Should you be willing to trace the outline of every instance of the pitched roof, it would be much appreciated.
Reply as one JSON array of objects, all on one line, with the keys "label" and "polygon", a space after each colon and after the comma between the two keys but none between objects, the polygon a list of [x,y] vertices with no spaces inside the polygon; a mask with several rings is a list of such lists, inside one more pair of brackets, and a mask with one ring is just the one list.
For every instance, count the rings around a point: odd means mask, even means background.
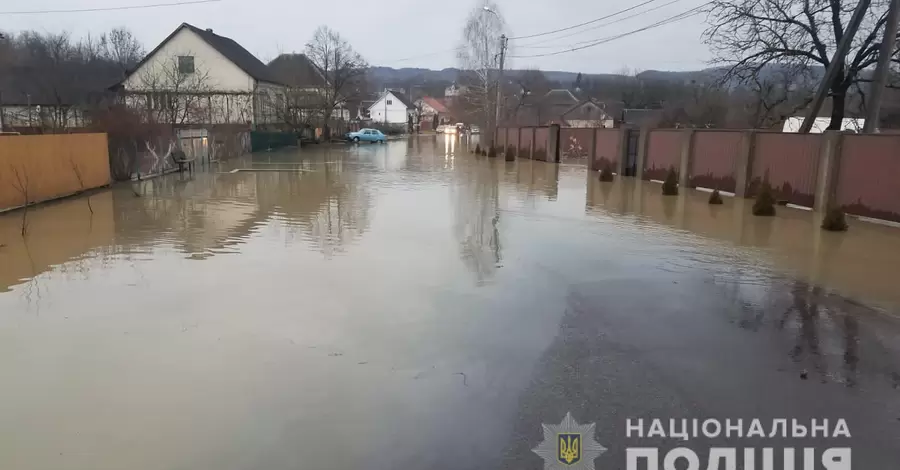
[{"label": "pitched roof", "polygon": [[570,91],[566,89],[554,89],[547,92],[542,99],[543,102],[548,105],[574,105],[579,102],[578,98]]},{"label": "pitched roof", "polygon": [[[403,93],[398,91],[390,90],[380,96],[379,101],[383,98],[389,93],[393,95],[396,99],[406,106],[407,109],[414,108],[414,106],[407,96]],[[370,108],[373,107],[375,103],[374,103],[368,107]]]},{"label": "pitched roof", "polygon": [[420,99],[427,104],[436,111],[439,113],[449,114],[449,110],[442,102],[435,98],[429,96],[425,96]]},{"label": "pitched roof", "polygon": [[327,84],[324,75],[321,71],[305,54],[295,53],[290,54],[281,54],[273,60],[269,62],[268,66],[273,78],[286,85],[294,87],[321,87]]},{"label": "pitched roof", "polygon": [[136,71],[180,31],[185,28],[193,32],[230,61],[256,80],[277,84],[281,84],[272,75],[268,67],[252,54],[235,41],[229,38],[215,34],[211,29],[201,29],[187,23],[183,23],[142,59],[131,72]]},{"label": "pitched roof", "polygon": [[82,64],[62,64],[63,72],[58,75],[48,74],[42,67],[29,65],[17,65],[0,69],[0,89],[2,93],[0,105],[31,105],[64,106],[84,104],[103,98],[108,83],[121,77],[121,69],[106,63],[86,65]]},{"label": "pitched roof", "polygon": [[566,111],[561,115],[567,120],[589,120],[598,118],[598,113],[593,112],[594,109],[599,109],[606,117],[618,121],[622,120],[624,103],[620,101],[612,101],[604,102],[588,99],[577,104]]}]

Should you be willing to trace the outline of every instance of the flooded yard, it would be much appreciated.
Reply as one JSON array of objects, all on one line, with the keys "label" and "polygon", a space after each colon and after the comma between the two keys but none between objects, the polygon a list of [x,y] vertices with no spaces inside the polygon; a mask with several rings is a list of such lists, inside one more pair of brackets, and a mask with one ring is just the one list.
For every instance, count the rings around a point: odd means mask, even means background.
[{"label": "flooded yard", "polygon": [[726,199],[725,206],[707,206],[705,192],[664,199],[657,184],[626,179],[602,184],[581,165],[494,161],[467,153],[456,137],[437,136],[370,145],[293,149],[253,155],[184,174],[117,186],[86,196],[33,207],[27,214],[27,236],[21,237],[22,212],[0,214],[0,469],[18,469],[542,468],[543,461],[530,451],[541,441],[541,423],[559,422],[566,412],[597,425],[597,440],[610,450],[597,461],[598,468],[623,468],[627,417],[846,418],[853,432],[854,461],[864,469],[896,468],[900,427],[900,229],[853,221],[847,234],[823,233],[813,213],[781,207],[775,219],[753,218],[749,201]]}]

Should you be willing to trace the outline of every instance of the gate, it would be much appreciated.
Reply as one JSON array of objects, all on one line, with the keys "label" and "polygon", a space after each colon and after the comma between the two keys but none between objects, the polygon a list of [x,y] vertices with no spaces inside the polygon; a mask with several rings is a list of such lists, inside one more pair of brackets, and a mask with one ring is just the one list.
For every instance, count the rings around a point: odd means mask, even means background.
[{"label": "gate", "polygon": [[208,133],[207,129],[180,129],[178,132],[178,138],[180,146],[188,159],[194,159],[199,163],[209,161],[209,156]]}]

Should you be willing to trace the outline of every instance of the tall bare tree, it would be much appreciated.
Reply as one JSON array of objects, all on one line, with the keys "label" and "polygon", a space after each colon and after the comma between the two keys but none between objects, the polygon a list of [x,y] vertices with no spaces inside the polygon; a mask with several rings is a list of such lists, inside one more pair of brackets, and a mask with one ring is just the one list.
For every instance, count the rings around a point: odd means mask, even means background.
[{"label": "tall bare tree", "polygon": [[107,60],[117,65],[123,74],[136,65],[146,53],[144,47],[128,29],[120,27],[112,29],[109,33],[104,36],[104,55]]},{"label": "tall bare tree", "polygon": [[306,45],[305,52],[310,61],[315,65],[325,78],[326,83],[320,91],[320,108],[324,124],[326,139],[330,134],[330,121],[336,109],[340,108],[349,99],[357,98],[364,87],[364,81],[368,65],[364,58],[337,32],[324,25],[317,28],[311,39]]},{"label": "tall bare tree", "polygon": [[139,76],[139,92],[145,100],[149,119],[153,122],[174,127],[195,122],[210,122],[209,113],[212,112],[210,104],[212,97],[209,72],[191,61],[189,65],[183,61],[184,57],[171,56],[160,60],[144,69]]},{"label": "tall bare tree", "polygon": [[[764,77],[775,67],[797,71],[830,66],[836,46],[843,36],[857,2],[853,0],[712,0],[709,17],[711,24],[703,35],[716,55],[716,62],[730,66],[726,75],[745,82],[749,77]],[[888,0],[873,0],[846,56],[839,59],[843,66],[828,85],[832,101],[830,129],[839,129],[846,112],[845,106],[849,88],[862,79],[862,71],[876,63],[880,36],[886,20]]]},{"label": "tall bare tree", "polygon": [[812,100],[814,91],[810,77],[807,69],[793,70],[786,68],[772,69],[768,74],[751,74],[742,80],[744,87],[734,92],[732,98],[743,105],[745,121],[748,126],[755,128],[770,128],[782,122],[787,118],[808,105]]},{"label": "tall bare tree", "polygon": [[495,117],[494,110],[499,74],[500,38],[505,29],[505,23],[497,6],[492,0],[480,0],[470,12],[463,30],[462,42],[459,49],[458,56],[461,67],[468,72],[461,77],[467,91],[461,98],[471,107],[477,110],[477,118],[483,129],[488,133],[486,141],[491,142]]}]

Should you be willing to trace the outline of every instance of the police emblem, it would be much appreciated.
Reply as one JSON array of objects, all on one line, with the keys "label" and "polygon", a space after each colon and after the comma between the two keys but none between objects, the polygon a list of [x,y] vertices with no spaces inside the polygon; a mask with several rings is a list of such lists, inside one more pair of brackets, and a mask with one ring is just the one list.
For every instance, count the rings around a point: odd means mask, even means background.
[{"label": "police emblem", "polygon": [[607,449],[594,440],[595,424],[580,425],[572,418],[571,413],[567,413],[560,425],[549,425],[543,424],[544,441],[537,447],[532,450],[545,460],[545,469],[549,470],[566,469],[594,470],[594,460],[607,450]]}]

